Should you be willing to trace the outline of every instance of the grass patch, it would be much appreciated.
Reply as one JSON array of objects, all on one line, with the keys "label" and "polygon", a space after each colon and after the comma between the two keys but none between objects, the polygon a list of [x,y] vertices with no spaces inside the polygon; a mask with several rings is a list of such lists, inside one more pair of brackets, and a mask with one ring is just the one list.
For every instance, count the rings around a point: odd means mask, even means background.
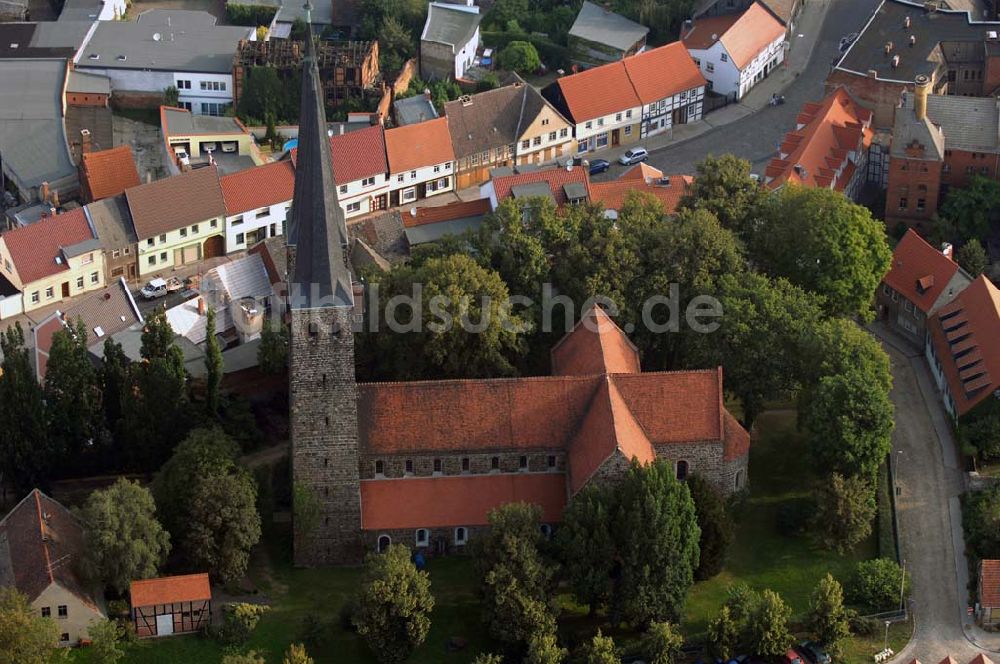
[{"label": "grass patch", "polygon": [[[875,634],[869,637],[857,636],[847,640],[843,646],[843,655],[837,661],[846,664],[871,664],[873,660],[873,655],[883,649],[885,641],[884,627]],[[904,648],[912,636],[913,625],[912,619],[906,622],[895,623],[890,626],[888,633],[888,644],[893,651],[898,653]]]}]

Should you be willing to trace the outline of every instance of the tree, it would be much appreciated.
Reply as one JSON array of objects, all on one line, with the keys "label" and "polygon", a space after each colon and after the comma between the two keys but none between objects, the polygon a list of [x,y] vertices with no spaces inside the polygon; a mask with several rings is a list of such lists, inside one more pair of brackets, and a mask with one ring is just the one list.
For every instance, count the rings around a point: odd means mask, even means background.
[{"label": "tree", "polygon": [[650,664],[674,664],[679,661],[684,641],[683,637],[678,629],[674,624],[667,622],[653,622],[641,642],[641,651],[649,660]]},{"label": "tree", "polygon": [[597,633],[593,636],[589,644],[585,646],[583,662],[586,664],[620,664],[621,660],[617,653],[614,641],[610,636],[603,636],[599,628]]},{"label": "tree", "polygon": [[45,375],[44,391],[49,437],[62,467],[79,467],[83,460],[83,454],[93,443],[98,433],[101,396],[97,382],[96,373],[87,348],[87,328],[80,319],[66,329],[59,329],[53,334]]},{"label": "tree", "polygon": [[85,548],[80,564],[84,576],[114,590],[117,594],[124,594],[131,581],[155,577],[170,550],[170,537],[157,520],[155,514],[155,503],[149,490],[132,481],[122,478],[109,488],[92,492],[78,515],[84,526]]},{"label": "tree", "polygon": [[260,343],[258,347],[258,363],[261,371],[270,374],[281,373],[287,369],[288,355],[288,330],[280,320],[271,317],[266,320],[261,333]]},{"label": "tree", "polygon": [[885,557],[859,562],[856,566],[847,588],[848,599],[853,603],[860,605],[873,612],[891,611],[900,608],[901,596],[908,592],[909,578],[903,579],[903,572],[898,563]]},{"label": "tree", "polygon": [[554,629],[542,631],[531,636],[529,643],[527,656],[524,660],[524,664],[560,664],[565,661],[568,653],[566,649],[559,646]]},{"label": "tree", "polygon": [[403,662],[425,640],[430,628],[430,613],[434,606],[434,599],[431,594],[429,576],[425,571],[418,571],[410,558],[409,548],[396,543],[380,554],[374,553],[367,555],[353,623],[380,662]]},{"label": "tree", "polygon": [[220,635],[223,641],[231,646],[241,645],[246,643],[257,626],[261,617],[271,608],[266,605],[245,603],[224,604],[223,623]]},{"label": "tree", "polygon": [[500,81],[496,74],[492,72],[488,72],[476,82],[476,92],[482,92],[491,90],[500,87]]},{"label": "tree", "polygon": [[221,349],[215,332],[216,318],[214,308],[208,307],[206,318],[205,364],[206,370],[206,413],[210,420],[214,419],[218,416],[219,400],[219,393],[223,375],[223,361]]},{"label": "tree", "polygon": [[379,33],[380,52],[383,68],[388,73],[395,73],[402,69],[404,62],[414,54],[414,41],[410,33],[400,20],[394,16],[386,16],[382,21]]},{"label": "tree", "polygon": [[974,411],[959,422],[958,433],[963,446],[969,446],[975,449],[983,459],[994,459],[1000,456],[1000,413]]},{"label": "tree", "polygon": [[513,372],[512,358],[522,352],[524,344],[517,333],[525,328],[525,322],[507,308],[508,288],[497,273],[482,267],[467,255],[452,255],[447,257],[430,259],[416,269],[399,265],[380,279],[378,291],[381,300],[388,303],[394,298],[413,298],[410,305],[398,308],[386,323],[396,334],[368,333],[361,342],[372,346],[371,356],[378,357],[378,368],[395,378],[458,377],[483,377],[508,375]]},{"label": "tree", "polygon": [[100,368],[99,380],[101,385],[104,422],[104,426],[108,431],[115,432],[125,409],[125,404],[129,397],[129,389],[131,382],[129,371],[129,362],[121,346],[110,337],[105,341],[103,359]]},{"label": "tree", "polygon": [[563,567],[563,575],[568,581],[575,597],[581,604],[589,605],[592,616],[598,607],[607,601],[614,562],[615,544],[612,533],[611,515],[615,512],[614,495],[605,485],[592,483],[587,485],[572,498],[563,515],[562,523],[556,534],[556,541]]},{"label": "tree", "polygon": [[499,68],[524,74],[537,72],[541,65],[541,60],[535,47],[531,42],[514,40],[508,43],[497,56],[497,63]]},{"label": "tree", "polygon": [[724,227],[736,234],[745,243],[750,243],[760,223],[768,193],[751,175],[751,164],[747,161],[726,153],[719,157],[710,155],[696,165],[696,178],[679,204],[679,209],[699,209],[712,213]]},{"label": "tree", "polygon": [[121,660],[125,654],[124,644],[127,636],[127,628],[116,620],[100,619],[91,623],[87,629],[91,642],[91,651],[94,655],[94,660],[99,664],[115,664]]},{"label": "tree", "polygon": [[49,664],[59,645],[59,628],[51,618],[42,618],[29,602],[27,597],[12,587],[0,587],[0,661],[21,664]]},{"label": "tree", "polygon": [[164,89],[163,98],[164,96],[164,105],[170,107],[178,107],[179,97],[179,91],[173,84]]},{"label": "tree", "polygon": [[292,643],[289,647],[285,654],[282,664],[314,664],[313,658],[308,655],[305,646],[301,644],[296,644]]},{"label": "tree", "polygon": [[986,252],[978,238],[974,237],[966,242],[956,253],[957,262],[972,276],[976,277],[983,273],[989,264],[989,259]]},{"label": "tree", "polygon": [[619,499],[615,522],[617,526],[616,538],[621,566],[621,577],[618,587],[619,603],[627,620],[641,626],[660,621],[678,622],[699,561],[698,541],[700,536],[694,504],[687,487],[676,479],[672,466],[660,458],[645,466],[633,461],[619,487]]},{"label": "tree", "polygon": [[0,448],[0,476],[11,483],[20,496],[38,486],[43,486],[47,484],[51,458],[51,452],[47,436],[42,390],[34,374],[30,357],[25,347],[23,330],[19,322],[0,333],[0,352],[3,358],[0,368],[0,440],[4,441]]},{"label": "tree", "polygon": [[491,653],[480,653],[473,662],[473,664],[504,664],[501,656]]},{"label": "tree", "polygon": [[222,664],[266,664],[266,659],[256,651],[251,650],[245,653],[237,653],[225,654],[222,659]]},{"label": "tree", "polygon": [[950,189],[939,210],[939,220],[943,226],[944,239],[953,240],[963,238],[985,238],[990,232],[997,208],[1000,203],[1000,183],[989,177],[978,175],[971,177],[966,187]]},{"label": "tree", "polygon": [[257,488],[253,478],[246,469],[238,468],[227,474],[195,479],[189,492],[188,530],[180,540],[180,547],[190,565],[197,569],[207,569],[213,577],[225,583],[236,582],[247,570],[250,549],[259,542],[261,534],[261,520],[256,508]]},{"label": "tree", "polygon": [[729,610],[730,616],[735,624],[739,627],[743,627],[748,621],[760,599],[759,594],[743,581],[732,585],[727,590],[727,594],[724,606]]},{"label": "tree", "polygon": [[699,564],[695,572],[695,579],[700,580],[708,579],[721,572],[727,551],[733,537],[732,525],[720,495],[717,490],[700,475],[694,474],[687,478],[687,485],[695,506],[700,533],[699,546],[700,555]]},{"label": "tree", "polygon": [[788,627],[788,621],[791,616],[791,609],[776,592],[766,588],[761,594],[753,612],[749,618],[748,627],[750,638],[750,645],[753,652],[765,657],[777,657],[784,654],[792,641],[792,636]]},{"label": "tree", "polygon": [[877,511],[874,488],[868,476],[864,475],[851,476],[846,478],[838,473],[834,473],[821,485],[814,522],[821,542],[827,549],[835,549],[842,554],[846,554],[870,535],[873,521]]},{"label": "tree", "polygon": [[824,309],[830,316],[858,316],[866,321],[872,318],[871,302],[873,294],[890,265],[891,255],[882,224],[872,218],[868,209],[854,203],[839,192],[824,188],[786,186],[772,195],[760,230],[752,242],[753,255],[763,269],[771,275],[784,277],[801,288],[821,295],[826,303]]},{"label": "tree", "polygon": [[832,575],[828,573],[825,577],[818,582],[811,599],[809,624],[818,641],[835,654],[839,651],[841,642],[850,635],[849,622],[843,603],[843,590],[840,583],[834,579]]},{"label": "tree", "polygon": [[711,654],[722,661],[728,662],[735,653],[740,637],[740,626],[733,619],[729,606],[723,605],[717,615],[709,624],[709,636],[708,641]]}]

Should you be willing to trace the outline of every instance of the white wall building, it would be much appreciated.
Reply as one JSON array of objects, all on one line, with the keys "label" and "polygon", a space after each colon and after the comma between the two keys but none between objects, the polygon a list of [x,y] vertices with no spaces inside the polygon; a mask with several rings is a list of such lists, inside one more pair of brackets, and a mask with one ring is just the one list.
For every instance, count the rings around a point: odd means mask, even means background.
[{"label": "white wall building", "polygon": [[294,170],[290,161],[285,160],[239,171],[220,177],[220,183],[226,207],[225,228],[225,245],[227,253],[247,249],[262,240],[284,234],[284,228],[290,212],[294,186]]},{"label": "white wall building", "polygon": [[709,90],[738,101],[753,87],[784,61],[785,27],[759,3],[755,2],[742,14],[715,16],[697,20],[683,35],[682,40],[707,81]]},{"label": "white wall building", "polygon": [[420,52],[420,65],[422,77],[429,80],[440,79],[459,79],[464,77],[466,70],[474,65],[476,55],[480,42],[480,31],[479,26],[481,19],[478,6],[454,4],[448,2],[438,3],[431,2],[428,7],[428,15],[421,35]]},{"label": "white wall building", "polygon": [[447,116],[432,120],[390,129],[385,132],[386,151],[389,170],[390,206],[407,205],[416,201],[454,189],[455,156],[452,146]]}]

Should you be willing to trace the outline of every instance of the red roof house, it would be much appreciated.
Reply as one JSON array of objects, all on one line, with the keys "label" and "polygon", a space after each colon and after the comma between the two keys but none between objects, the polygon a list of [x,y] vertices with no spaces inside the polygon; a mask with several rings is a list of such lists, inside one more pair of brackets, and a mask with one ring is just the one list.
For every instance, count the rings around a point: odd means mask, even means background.
[{"label": "red roof house", "polygon": [[481,196],[490,200],[493,210],[506,198],[528,198],[538,196],[550,198],[556,206],[590,200],[590,184],[587,170],[581,167],[563,168],[555,167],[494,177],[481,187]]},{"label": "red roof house", "polygon": [[981,625],[990,626],[1000,623],[1000,560],[987,559],[980,561],[978,577],[978,598],[979,612],[977,617]]},{"label": "red roof house", "polygon": [[294,170],[290,161],[278,161],[246,169],[222,176],[220,180],[227,216],[239,215],[249,211],[285,202],[290,202],[293,196],[294,182]]},{"label": "red roof house", "polygon": [[673,214],[682,199],[687,193],[693,181],[693,177],[685,175],[664,175],[660,170],[641,162],[616,180],[590,183],[591,201],[603,205],[604,209],[618,211],[622,208],[629,193],[634,191],[651,196],[661,203],[666,214]]},{"label": "red roof house", "polygon": [[82,155],[80,165],[80,176],[81,192],[85,203],[120,195],[128,188],[140,184],[140,179],[130,147],[126,144],[111,149],[94,152],[86,152]]},{"label": "red roof house", "polygon": [[211,624],[211,605],[212,595],[208,573],[201,573],[132,581],[130,585],[130,595],[131,613],[136,633],[139,637],[153,637],[196,632]]},{"label": "red roof house", "polygon": [[639,100],[644,104],[650,104],[686,91],[705,86],[706,81],[682,42],[676,41],[626,58],[622,61],[628,77]]}]

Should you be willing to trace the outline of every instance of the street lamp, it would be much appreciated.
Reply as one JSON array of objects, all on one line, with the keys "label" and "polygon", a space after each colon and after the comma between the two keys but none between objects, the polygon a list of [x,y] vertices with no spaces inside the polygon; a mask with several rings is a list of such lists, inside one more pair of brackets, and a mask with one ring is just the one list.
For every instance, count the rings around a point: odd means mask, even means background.
[{"label": "street lamp", "polygon": [[896,497],[900,495],[899,477],[899,470],[903,454],[903,450],[899,449],[901,450],[897,450],[895,467],[893,470],[894,485],[894,489],[896,493]]},{"label": "street lamp", "polygon": [[888,635],[889,627],[891,623],[888,619],[885,622],[885,635],[883,652],[886,652],[888,649]]}]

